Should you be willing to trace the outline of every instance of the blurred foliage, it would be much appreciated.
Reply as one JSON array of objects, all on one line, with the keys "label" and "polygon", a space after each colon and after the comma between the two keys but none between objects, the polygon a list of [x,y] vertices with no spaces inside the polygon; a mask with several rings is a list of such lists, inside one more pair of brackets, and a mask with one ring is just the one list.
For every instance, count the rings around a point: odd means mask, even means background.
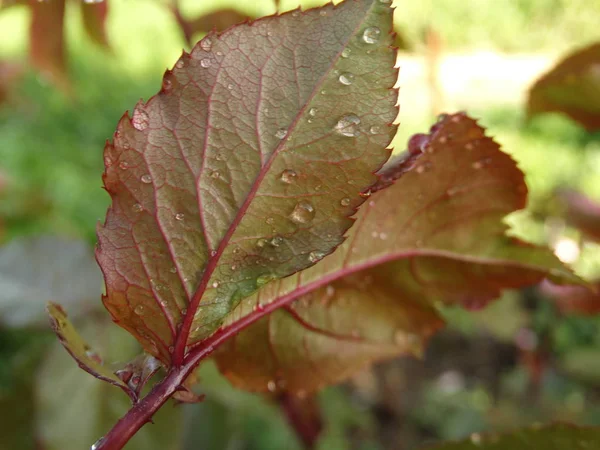
[{"label": "blurred foliage", "polygon": [[[600,350],[600,318],[566,316],[539,291],[533,289],[508,294],[488,309],[474,315],[458,309],[443,309],[450,330],[434,338],[423,362],[407,359],[389,362],[358,376],[344,386],[327,390],[320,395],[326,426],[319,448],[334,450],[409,448],[443,439],[464,437],[486,430],[502,430],[525,424],[560,419],[582,424],[600,425],[600,382],[597,363]],[[18,236],[46,233],[84,238],[91,245],[95,240],[95,223],[103,217],[110,200],[101,188],[102,149],[124,111],[156,91],[165,68],[172,65],[186,43],[175,19],[160,1],[132,0],[113,2],[107,25],[113,54],[107,54],[86,39],[78,12],[68,9],[66,27],[73,95],[68,99],[31,70],[13,87],[0,109],[0,238],[4,243]],[[590,133],[565,117],[548,114],[525,123],[523,106],[509,106],[488,105],[471,111],[524,169],[530,189],[530,210],[508,219],[519,236],[555,247],[567,241],[576,252],[574,264],[580,274],[591,278],[600,276],[600,245],[582,241],[581,232],[567,226],[563,218],[551,216],[555,189],[566,186],[600,200],[600,134]],[[396,18],[405,36],[419,52],[424,30],[431,26],[442,38],[445,51],[484,48],[515,51],[555,52],[569,50],[597,39],[600,3],[587,0],[508,0],[501,2],[430,0],[419,2],[397,2]],[[74,408],[73,417],[85,420],[87,399],[101,400],[109,389],[122,397],[102,410],[112,419],[125,411],[127,398],[117,389],[103,384],[79,370],[62,349],[56,348],[55,338],[48,331],[0,328],[0,449],[33,450],[52,422],[56,424],[54,432],[62,434],[59,413],[53,413],[53,401]],[[201,370],[199,393],[207,394],[208,401],[183,408],[182,449],[300,449],[273,400],[232,389],[209,362]],[[0,13],[0,59],[26,60],[28,14],[23,8],[11,8]],[[225,7],[236,7],[241,13],[256,17],[276,11],[272,1],[249,2],[185,0],[180,3],[185,17],[193,17]],[[407,136],[424,129],[430,120],[423,104],[403,104],[400,119],[404,123],[395,142],[403,146]],[[99,437],[104,427],[87,424],[82,442]],[[282,0],[281,10],[322,3]],[[61,397],[57,385],[68,382],[79,388]],[[32,430],[32,418],[44,421],[41,434]],[[140,433],[142,442],[150,429],[149,425]]]}]

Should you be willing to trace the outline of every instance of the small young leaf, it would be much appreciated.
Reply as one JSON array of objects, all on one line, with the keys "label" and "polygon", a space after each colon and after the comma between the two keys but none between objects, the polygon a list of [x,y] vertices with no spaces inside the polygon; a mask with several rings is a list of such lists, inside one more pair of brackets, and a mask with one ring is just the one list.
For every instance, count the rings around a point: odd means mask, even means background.
[{"label": "small young leaf", "polygon": [[90,38],[98,45],[109,48],[109,43],[106,31],[106,24],[105,24],[108,12],[108,1],[106,0],[99,2],[93,2],[83,1],[81,4],[81,12],[84,28]]},{"label": "small young leaf", "polygon": [[347,377],[357,368],[370,362],[419,349],[426,338],[442,324],[433,307],[439,302],[460,304],[469,308],[480,308],[499,295],[501,290],[535,284],[550,275],[564,281],[577,281],[549,250],[528,245],[506,235],[507,227],[502,220],[508,214],[525,206],[526,190],[523,175],[509,156],[501,152],[498,145],[471,119],[461,113],[443,118],[428,135],[416,135],[409,144],[410,154],[390,163],[367,203],[357,214],[357,222],[342,246],[316,266],[268,286],[242,302],[228,317],[224,325],[234,324],[248,316],[286,304],[299,297],[296,303],[251,326],[231,340],[216,356],[220,369],[238,386],[253,390],[276,390],[278,384],[295,392],[311,390]]},{"label": "small young leaf", "polygon": [[561,112],[578,122],[589,131],[600,130],[600,43],[596,43],[576,51],[557,64],[551,71],[540,78],[530,90],[528,104],[528,115],[532,116],[545,112]]},{"label": "small young leaf", "polygon": [[586,428],[563,424],[557,424],[543,427],[534,427],[503,434],[483,434],[475,433],[467,440],[463,442],[436,445],[422,450],[504,450],[508,449],[515,450],[560,450],[593,449],[600,448],[600,428]]},{"label": "small young leaf", "polygon": [[130,397],[133,402],[137,402],[137,395],[135,391],[131,389],[129,385],[118,377],[112,370],[104,366],[101,358],[83,339],[72,325],[63,309],[57,304],[49,303],[47,309],[50,319],[51,327],[57,335],[61,343],[67,351],[77,362],[82,369],[99,379],[107,382],[122,389]]},{"label": "small young leaf", "polygon": [[102,277],[88,244],[84,242],[55,236],[40,236],[33,238],[19,238],[11,241],[0,249],[0,325],[14,327],[35,326],[40,325],[47,326],[46,303],[50,301],[60,301],[71,313],[72,317],[77,317],[97,307],[96,300],[102,289]]},{"label": "small young leaf", "polygon": [[118,126],[113,143],[106,145],[104,183],[113,200],[104,225],[100,227],[97,257],[105,276],[107,292],[103,302],[117,323],[135,335],[147,351],[168,365],[172,357],[181,360],[185,349],[212,334],[242,298],[249,296],[267,280],[282,278],[316,263],[336,248],[353,221],[350,217],[365,200],[359,194],[376,181],[375,173],[389,156],[387,148],[396,130],[390,124],[397,115],[395,52],[391,47],[392,8],[379,0],[350,0],[335,6],[269,17],[206,36],[165,75],[161,93],[136,106],[131,118],[124,116]]},{"label": "small young leaf", "polygon": [[[127,397],[114,387],[90,377],[76,366],[60,344],[56,342],[37,371],[35,384],[36,404],[37,436],[40,448],[49,450],[86,449],[131,408],[131,403]],[[152,417],[154,424],[145,427],[134,436],[125,448],[129,450],[161,450],[182,448],[184,422],[182,408],[164,408]],[[111,361],[124,361],[130,359],[140,351],[137,342],[129,337],[122,329],[113,326],[110,321],[94,317],[81,323],[82,334],[97,341],[99,351]]]}]

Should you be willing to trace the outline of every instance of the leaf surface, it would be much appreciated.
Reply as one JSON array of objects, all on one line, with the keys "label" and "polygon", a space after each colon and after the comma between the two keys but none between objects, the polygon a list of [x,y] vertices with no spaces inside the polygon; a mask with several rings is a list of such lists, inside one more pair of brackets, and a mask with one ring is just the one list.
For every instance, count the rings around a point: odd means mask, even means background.
[{"label": "leaf surface", "polygon": [[545,112],[561,112],[579,123],[589,131],[600,130],[600,43],[596,43],[574,52],[561,61],[549,72],[540,78],[530,90],[528,102],[528,112],[530,116]]},{"label": "leaf surface", "polygon": [[310,266],[337,247],[353,221],[350,217],[365,200],[358,194],[376,181],[376,172],[390,155],[386,148],[397,129],[390,124],[397,115],[395,52],[391,47],[392,9],[377,0],[350,0],[338,5],[269,17],[206,36],[189,55],[184,54],[164,79],[162,91],[121,119],[113,140],[105,149],[105,187],[113,199],[104,225],[98,228],[99,242],[97,257],[105,276],[107,292],[103,302],[117,323],[135,335],[147,351],[169,364],[172,352],[180,357],[185,348],[212,334],[241,299],[248,296],[268,280],[284,277]]},{"label": "leaf surface", "polygon": [[87,344],[75,329],[64,311],[59,305],[50,303],[47,308],[50,319],[51,327],[57,335],[61,343],[67,351],[77,362],[82,369],[99,379],[107,382],[122,389],[135,402],[137,399],[137,394],[110,369],[104,365],[102,360],[98,354]]},{"label": "leaf surface", "polygon": [[341,380],[370,362],[408,352],[418,353],[424,342],[442,324],[434,308],[438,302],[463,305],[468,308],[480,308],[499,295],[501,290],[535,284],[548,275],[567,281],[576,279],[549,250],[532,246],[507,236],[503,217],[525,206],[526,190],[522,172],[477,123],[462,113],[443,118],[428,135],[415,135],[409,145],[410,153],[390,163],[366,205],[359,210],[356,223],[342,246],[318,265],[287,278],[270,284],[244,301],[228,316],[226,324],[234,324],[248,315],[287,304],[299,297],[298,301],[252,325],[232,339],[215,355],[220,368],[238,387],[259,391],[283,389],[297,392],[310,391]]},{"label": "leaf surface", "polygon": [[46,304],[50,301],[60,301],[71,313],[72,317],[78,317],[96,307],[97,297],[102,291],[102,277],[95,261],[91,250],[86,242],[54,236],[39,236],[34,238],[19,238],[11,241],[0,249],[0,324],[12,327],[35,326],[47,326]]},{"label": "leaf surface", "polygon": [[549,426],[530,428],[503,434],[473,434],[469,440],[462,442],[443,444],[426,448],[430,450],[504,450],[508,449],[515,450],[559,450],[594,449],[600,447],[600,428],[582,428],[565,424],[558,424]]}]

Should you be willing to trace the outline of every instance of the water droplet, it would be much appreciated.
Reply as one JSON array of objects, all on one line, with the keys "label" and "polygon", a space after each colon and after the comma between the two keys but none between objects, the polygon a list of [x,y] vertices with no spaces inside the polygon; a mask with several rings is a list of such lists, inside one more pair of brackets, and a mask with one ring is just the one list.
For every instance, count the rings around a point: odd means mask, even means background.
[{"label": "water droplet", "polygon": [[144,209],[142,205],[138,203],[137,203],[132,206],[134,212],[139,213],[143,211],[143,209]]},{"label": "water droplet", "polygon": [[285,138],[287,134],[287,130],[285,129],[279,129],[275,134],[275,136],[279,139],[283,139]]},{"label": "water droplet", "polygon": [[134,308],[134,312],[138,315],[142,315],[144,311],[144,306],[140,304],[139,304]]},{"label": "water droplet", "polygon": [[258,239],[256,245],[260,248],[264,248],[268,241],[266,239],[262,238],[260,239]]},{"label": "water droplet", "polygon": [[482,438],[480,434],[478,433],[473,433],[470,435],[470,439],[472,443],[476,445],[480,445],[482,442]]},{"label": "water droplet", "polygon": [[211,250],[210,255],[212,257],[214,257],[217,253],[217,251],[215,250]]},{"label": "water droplet", "polygon": [[381,132],[381,128],[378,126],[371,126],[369,130],[371,134],[379,134]]},{"label": "water droplet", "polygon": [[346,48],[342,51],[341,56],[344,58],[348,58],[351,54],[352,52],[350,48]]},{"label": "water droplet", "polygon": [[175,66],[176,68],[181,69],[183,68],[185,64],[183,60],[184,59],[180,59],[176,62]]},{"label": "water droplet", "polygon": [[215,179],[217,179],[221,176],[220,175],[219,171],[215,171],[217,170],[211,172],[211,177]]},{"label": "water droplet", "polygon": [[171,272],[169,273],[175,273],[177,272],[177,268],[174,266],[172,267],[171,267],[169,271]]},{"label": "water droplet", "polygon": [[302,223],[302,224],[310,222],[314,217],[316,212],[314,208],[310,203],[304,201],[297,204],[292,212],[289,217],[293,221],[297,223]]},{"label": "water droplet", "polygon": [[123,170],[127,170],[129,166],[129,165],[126,161],[122,161],[119,163],[119,167]]},{"label": "water droplet", "polygon": [[339,134],[348,137],[355,137],[360,135],[360,131],[358,129],[358,125],[361,123],[360,118],[353,114],[349,114],[344,116],[338,120],[337,124],[335,125],[334,130]]},{"label": "water droplet", "polygon": [[185,308],[183,308],[181,312],[182,315],[185,315],[187,313],[187,309]]},{"label": "water droplet", "polygon": [[344,85],[350,85],[352,84],[354,80],[354,76],[352,73],[346,72],[344,73],[342,73],[338,78],[340,83]]},{"label": "water droplet", "polygon": [[212,283],[212,287],[216,289],[217,288],[219,287],[219,281],[215,281]]},{"label": "water droplet", "polygon": [[111,167],[113,163],[113,159],[108,156],[105,156],[104,159],[104,163],[106,168]]},{"label": "water droplet", "polygon": [[322,95],[326,95],[327,91],[325,90],[321,90],[320,92]]},{"label": "water droplet", "polygon": [[320,16],[326,16],[327,14],[328,13],[324,10],[322,10],[319,12]]},{"label": "water droplet", "polygon": [[171,90],[173,82],[165,77],[162,82],[162,89],[163,91],[167,91]]},{"label": "water droplet", "polygon": [[206,68],[210,67],[212,63],[210,59],[208,58],[203,58],[200,62],[201,67]]},{"label": "water droplet", "polygon": [[314,251],[309,253],[309,260],[311,263],[315,263],[321,260],[325,255],[325,253],[316,251]]},{"label": "water droplet", "polygon": [[147,113],[143,110],[141,106],[135,108],[133,114],[132,119],[132,123],[133,127],[139,131],[143,131],[148,127],[150,119]]},{"label": "water droplet", "polygon": [[343,198],[340,202],[341,205],[344,206],[348,206],[350,203],[350,199],[348,198]]},{"label": "water droplet", "polygon": [[430,170],[432,166],[431,162],[427,161],[416,167],[416,172],[419,174],[421,174]]},{"label": "water droplet", "polygon": [[207,51],[207,52],[211,50],[212,46],[212,42],[211,38],[207,37],[204,38],[204,39],[200,41],[200,46],[202,50]]},{"label": "water droplet", "polygon": [[179,221],[182,221],[184,219],[185,215],[182,213],[178,213],[175,215],[175,219]]},{"label": "water droplet", "polygon": [[270,392],[275,392],[277,387],[275,381],[271,380],[269,380],[267,384],[267,388],[269,391]]},{"label": "water droplet", "polygon": [[90,450],[97,450],[100,446],[104,440],[103,436],[102,438],[98,439],[90,448]]},{"label": "water droplet", "polygon": [[377,43],[379,39],[381,34],[381,30],[379,28],[375,27],[369,27],[364,30],[362,38],[365,43],[369,44],[373,44]]},{"label": "water droplet", "polygon": [[268,283],[276,278],[275,275],[271,274],[264,274],[259,276],[256,280],[257,287],[260,287]]},{"label": "water droplet", "polygon": [[287,184],[292,184],[296,182],[297,173],[293,170],[287,169],[281,173],[281,181]]},{"label": "water droplet", "polygon": [[218,56],[222,56],[223,54],[223,52],[219,51],[217,51],[216,54]]},{"label": "water droplet", "polygon": [[315,117],[318,111],[318,109],[313,107],[309,109],[309,114],[311,117]]},{"label": "water droplet", "polygon": [[169,346],[168,349],[170,353],[173,353],[175,349],[174,346]]},{"label": "water droplet", "polygon": [[237,269],[237,265],[236,264],[232,264],[230,267],[232,271],[235,271]]},{"label": "water droplet", "polygon": [[277,236],[273,238],[272,238],[270,242],[273,247],[278,247],[282,244],[284,240],[282,237]]},{"label": "water droplet", "polygon": [[270,217],[266,219],[266,223],[270,225],[272,225],[274,222],[274,218],[272,217]]},{"label": "water droplet", "polygon": [[359,195],[363,198],[368,198],[370,197],[372,193],[370,189],[367,190],[367,191],[359,193]]},{"label": "water droplet", "polygon": [[228,90],[233,90],[234,86],[233,84],[228,84],[227,87]]},{"label": "water droplet", "polygon": [[146,174],[141,177],[141,181],[146,184],[148,184],[152,182],[152,177],[148,174]]}]

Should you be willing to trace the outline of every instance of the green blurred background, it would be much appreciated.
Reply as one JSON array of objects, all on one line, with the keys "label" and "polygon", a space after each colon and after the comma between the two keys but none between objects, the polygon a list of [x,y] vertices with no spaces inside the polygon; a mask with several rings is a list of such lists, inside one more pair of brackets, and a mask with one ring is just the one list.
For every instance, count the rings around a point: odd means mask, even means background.
[{"label": "green blurred background", "polygon": [[[563,116],[551,114],[525,122],[524,107],[528,86],[566,52],[599,39],[600,2],[585,0],[395,0],[397,26],[409,48],[400,54],[400,131],[393,145],[401,151],[411,133],[425,131],[434,120],[434,110],[467,109],[513,156],[525,172],[530,190],[530,210],[510,217],[515,233],[532,241],[569,249],[563,256],[586,278],[600,277],[600,245],[582,242],[578,232],[565,226],[560,218],[547,218],[555,188],[570,186],[600,200],[600,134],[589,133]],[[445,311],[450,327],[434,339],[422,362],[409,359],[388,362],[358,375],[343,386],[329,388],[319,397],[327,426],[320,449],[412,449],[430,442],[467,436],[474,432],[558,420],[600,425],[600,322],[597,318],[564,316],[534,288],[523,292],[510,292],[485,311],[475,314],[453,309]],[[164,69],[172,66],[185,44],[179,27],[161,0],[113,0],[107,24],[112,51],[99,49],[84,35],[75,2],[68,5],[66,32],[73,95],[68,97],[31,70],[11,90],[8,101],[0,105],[0,237],[4,244],[22,236],[57,235],[83,239],[92,247],[96,223],[103,218],[110,199],[101,188],[102,151],[123,112],[158,91]],[[121,395],[78,370],[44,327],[18,328],[3,326],[0,319],[0,449],[77,449],[93,443],[128,408]],[[270,400],[232,390],[209,364],[203,370],[199,392],[208,393],[208,400],[199,405],[165,409],[154,427],[146,427],[128,448],[217,449],[300,449],[276,406]],[[0,60],[26,60],[29,14],[25,8],[15,7],[0,12]],[[135,343],[118,329],[81,320],[90,338],[117,360],[135,352]],[[227,6],[255,17],[276,12],[272,1],[186,0],[182,10],[191,17]],[[432,86],[427,75],[432,53],[437,54],[439,97],[432,100]],[[319,5],[324,2],[287,0],[281,2],[282,10]]]}]

